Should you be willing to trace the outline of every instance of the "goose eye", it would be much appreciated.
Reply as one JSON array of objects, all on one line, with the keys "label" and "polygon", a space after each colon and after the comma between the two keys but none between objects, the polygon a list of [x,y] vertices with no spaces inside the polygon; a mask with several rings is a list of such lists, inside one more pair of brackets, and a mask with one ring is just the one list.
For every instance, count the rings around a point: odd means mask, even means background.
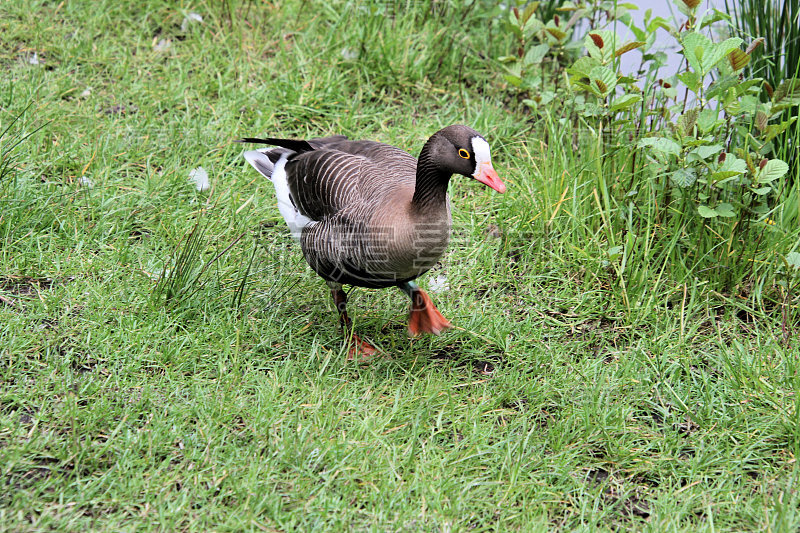
[{"label": "goose eye", "polygon": [[470,157],[470,156],[469,152],[464,149],[459,149],[459,156],[465,159],[469,159]]}]

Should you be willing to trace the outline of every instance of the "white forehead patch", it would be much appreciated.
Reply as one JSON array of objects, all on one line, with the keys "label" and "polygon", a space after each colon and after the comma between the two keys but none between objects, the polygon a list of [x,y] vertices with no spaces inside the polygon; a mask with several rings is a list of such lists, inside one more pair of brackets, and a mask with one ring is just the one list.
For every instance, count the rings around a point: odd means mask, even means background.
[{"label": "white forehead patch", "polygon": [[471,139],[472,147],[476,162],[476,168],[480,168],[481,163],[491,162],[490,149],[488,142],[481,138],[476,136]]}]

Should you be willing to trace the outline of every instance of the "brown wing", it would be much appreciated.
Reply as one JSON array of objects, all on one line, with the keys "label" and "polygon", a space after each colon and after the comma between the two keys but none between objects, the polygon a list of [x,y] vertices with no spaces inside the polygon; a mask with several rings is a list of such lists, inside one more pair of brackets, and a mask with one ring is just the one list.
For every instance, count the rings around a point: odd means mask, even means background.
[{"label": "brown wing", "polygon": [[294,204],[305,216],[317,221],[335,214],[347,208],[351,208],[357,211],[369,211],[379,208],[387,192],[399,186],[415,183],[416,159],[404,151],[381,143],[340,139],[331,140],[325,139],[324,143],[319,140],[308,141],[312,146],[319,143],[318,149],[297,154],[289,159],[285,167],[287,180]]}]

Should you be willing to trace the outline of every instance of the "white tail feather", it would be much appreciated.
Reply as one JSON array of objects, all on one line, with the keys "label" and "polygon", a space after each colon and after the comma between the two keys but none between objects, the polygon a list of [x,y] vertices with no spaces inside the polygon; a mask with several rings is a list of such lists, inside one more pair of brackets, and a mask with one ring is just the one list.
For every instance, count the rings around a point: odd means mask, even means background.
[{"label": "white tail feather", "polygon": [[243,155],[247,162],[251,164],[257,171],[269,179],[271,179],[274,169],[274,165],[267,156],[266,154],[275,149],[273,148],[265,148],[265,149],[246,151]]},{"label": "white tail feather", "polygon": [[276,148],[268,148],[244,152],[244,158],[260,173],[272,181],[275,188],[279,211],[286,222],[294,238],[299,240],[303,229],[313,221],[301,213],[292,202],[285,169],[287,158],[294,153],[287,151],[282,155],[274,165],[266,154],[270,152]]}]

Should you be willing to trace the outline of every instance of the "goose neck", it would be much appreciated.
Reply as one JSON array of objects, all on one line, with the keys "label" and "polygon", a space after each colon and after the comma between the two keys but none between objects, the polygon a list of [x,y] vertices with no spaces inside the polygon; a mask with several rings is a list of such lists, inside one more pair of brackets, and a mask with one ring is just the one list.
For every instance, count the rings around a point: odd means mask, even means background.
[{"label": "goose neck", "polygon": [[439,207],[445,204],[448,184],[452,173],[441,170],[435,162],[431,152],[431,142],[429,141],[423,148],[418,159],[415,190],[412,201],[412,205],[418,209],[433,208]]}]

